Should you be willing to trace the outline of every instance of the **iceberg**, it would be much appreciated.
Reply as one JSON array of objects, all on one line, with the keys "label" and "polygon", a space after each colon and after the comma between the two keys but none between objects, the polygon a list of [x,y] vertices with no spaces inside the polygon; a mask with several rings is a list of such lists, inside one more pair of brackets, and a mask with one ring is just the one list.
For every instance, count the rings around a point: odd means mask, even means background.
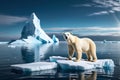
[{"label": "iceberg", "polygon": [[24,27],[21,33],[21,38],[27,38],[29,36],[33,36],[37,39],[41,41],[43,40],[47,43],[50,43],[54,41],[44,32],[45,31],[41,28],[40,23],[40,21],[36,15],[37,14],[33,13],[32,14],[30,18]]},{"label": "iceberg", "polygon": [[[29,46],[30,48],[29,44],[37,44],[41,44],[41,42],[33,37],[32,36],[28,36],[28,38],[26,39],[20,39],[7,43],[9,44],[8,47],[15,48],[16,46],[20,46],[18,47],[23,46]],[[31,45],[33,46],[35,45]]]},{"label": "iceberg", "polygon": [[26,42],[21,39],[17,39],[19,40],[11,41],[7,44],[9,44],[8,47],[15,48],[17,46],[22,46],[28,44]]},{"label": "iceberg", "polygon": [[11,65],[12,69],[17,70],[23,71],[24,72],[28,72],[37,71],[46,70],[53,69],[57,68],[57,64],[54,62],[33,62],[33,63],[19,64]]},{"label": "iceberg", "polygon": [[39,44],[50,43],[59,42],[59,39],[54,35],[53,34],[53,38],[50,38],[41,27],[40,22],[40,21],[36,15],[35,13],[32,13],[30,18],[29,19],[26,23],[22,30],[21,34],[21,38],[18,40],[12,41],[8,43],[11,44],[20,44],[23,43],[21,44],[29,43],[27,44],[36,43],[41,43]]},{"label": "iceberg", "polygon": [[54,35],[53,34],[52,41],[53,39],[54,43],[58,43],[59,41],[59,39]]},{"label": "iceberg", "polygon": [[95,62],[91,62],[83,60],[82,60],[79,62],[75,62],[71,60],[66,60],[66,57],[55,56],[51,56],[50,59],[51,62],[57,62],[58,65],[64,70],[85,70],[94,69],[105,68],[109,68],[107,69],[111,68],[115,66],[113,60],[109,59],[100,59]]},{"label": "iceberg", "polygon": [[39,44],[37,43],[41,44],[41,42],[33,37],[32,36],[28,36],[27,39],[23,39],[23,41],[29,44],[32,43],[37,44],[35,43]]}]

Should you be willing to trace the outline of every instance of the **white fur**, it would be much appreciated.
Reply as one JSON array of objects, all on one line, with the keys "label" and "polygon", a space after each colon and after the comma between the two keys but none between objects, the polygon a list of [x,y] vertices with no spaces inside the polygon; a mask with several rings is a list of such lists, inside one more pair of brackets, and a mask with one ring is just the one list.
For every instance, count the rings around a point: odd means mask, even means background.
[{"label": "white fur", "polygon": [[80,60],[82,56],[82,52],[85,52],[87,56],[89,61],[96,61],[97,60],[96,51],[96,46],[94,42],[95,41],[90,40],[92,39],[86,38],[78,38],[78,37],[73,35],[69,32],[65,32],[64,34],[63,32],[63,37],[64,37],[68,44],[69,54],[69,59],[72,59],[72,57],[75,50],[77,52],[76,61],[80,61]]}]

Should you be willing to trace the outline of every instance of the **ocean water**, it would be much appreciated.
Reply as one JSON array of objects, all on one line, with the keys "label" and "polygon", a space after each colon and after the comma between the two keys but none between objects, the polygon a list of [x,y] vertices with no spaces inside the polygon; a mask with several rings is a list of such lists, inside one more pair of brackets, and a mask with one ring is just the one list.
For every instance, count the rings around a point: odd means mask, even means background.
[{"label": "ocean water", "polygon": [[[95,42],[97,46],[97,53],[98,59],[111,59],[114,61],[115,65],[115,67],[110,70],[99,69],[88,71],[64,71],[60,69],[49,70],[34,72],[29,73],[17,72],[11,69],[10,65],[17,64],[27,63],[43,61],[48,60],[50,56],[60,56],[67,57],[68,55],[67,43],[64,41],[62,41],[58,44],[53,44],[35,45],[34,46],[32,45],[16,47],[8,47],[8,45],[4,43],[5,44],[0,44],[0,80],[119,80],[120,78],[120,42],[105,42],[105,43],[101,41],[97,41]],[[85,56],[84,52],[82,58],[86,59],[86,54]]]}]

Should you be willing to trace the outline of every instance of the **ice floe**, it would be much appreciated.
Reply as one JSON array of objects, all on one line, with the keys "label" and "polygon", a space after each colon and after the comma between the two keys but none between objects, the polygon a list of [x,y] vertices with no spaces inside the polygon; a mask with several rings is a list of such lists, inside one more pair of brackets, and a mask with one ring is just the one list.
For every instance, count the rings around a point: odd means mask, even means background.
[{"label": "ice floe", "polygon": [[111,59],[99,59],[95,62],[91,62],[83,60],[82,60],[79,62],[75,62],[71,60],[66,60],[66,57],[55,56],[51,56],[53,57],[50,57],[50,61],[53,62],[57,62],[57,63],[62,69],[67,70],[86,70],[91,69],[104,68],[110,68],[115,66],[113,60]]},{"label": "ice floe", "polygon": [[24,72],[25,71],[35,71],[46,70],[53,69],[57,68],[57,64],[54,62],[35,62],[31,63],[21,64],[11,65],[12,69],[20,70]]}]

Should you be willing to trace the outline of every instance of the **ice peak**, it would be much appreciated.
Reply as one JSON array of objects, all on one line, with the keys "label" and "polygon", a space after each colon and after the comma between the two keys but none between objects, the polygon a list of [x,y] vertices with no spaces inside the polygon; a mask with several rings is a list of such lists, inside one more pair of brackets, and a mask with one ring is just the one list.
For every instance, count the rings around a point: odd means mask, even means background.
[{"label": "ice peak", "polygon": [[41,26],[40,25],[40,20],[36,15],[34,12],[31,14],[30,20],[29,18],[29,23],[33,23],[33,24],[38,30]]},{"label": "ice peak", "polygon": [[35,38],[43,43],[46,43],[53,42],[53,41],[44,31],[41,27],[40,25],[40,21],[34,12],[33,12],[30,17],[30,18],[26,24],[25,25],[23,29],[21,34],[21,38],[23,38],[27,39],[29,35],[30,36],[31,36]]},{"label": "ice peak", "polygon": [[32,19],[37,18],[36,14],[34,12],[31,14],[31,18],[34,18]]},{"label": "ice peak", "polygon": [[35,12],[33,12],[32,15],[35,16],[36,16]]},{"label": "ice peak", "polygon": [[36,20],[34,21],[40,21],[34,12],[31,14],[30,21]]}]

